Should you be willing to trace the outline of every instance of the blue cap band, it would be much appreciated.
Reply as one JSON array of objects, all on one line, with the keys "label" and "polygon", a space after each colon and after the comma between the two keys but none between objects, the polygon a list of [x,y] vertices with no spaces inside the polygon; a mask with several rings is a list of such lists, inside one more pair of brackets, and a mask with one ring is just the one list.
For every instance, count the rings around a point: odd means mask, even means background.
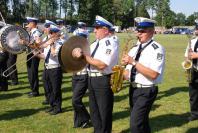
[{"label": "blue cap band", "polygon": [[50,31],[53,32],[59,32],[60,30],[56,28],[50,28]]},{"label": "blue cap band", "polygon": [[137,24],[137,27],[154,27],[154,23],[150,22],[141,22]]},{"label": "blue cap band", "polygon": [[98,20],[96,20],[94,26],[104,26],[110,28],[111,26],[107,24],[102,21]]}]

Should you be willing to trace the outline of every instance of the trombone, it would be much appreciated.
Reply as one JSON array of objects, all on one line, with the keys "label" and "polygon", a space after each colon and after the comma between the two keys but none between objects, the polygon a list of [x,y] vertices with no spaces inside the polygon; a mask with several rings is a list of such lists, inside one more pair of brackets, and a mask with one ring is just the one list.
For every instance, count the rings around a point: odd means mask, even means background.
[{"label": "trombone", "polygon": [[[49,45],[51,44],[47,44],[48,41],[52,39],[55,39],[52,41],[55,41],[60,38],[61,34],[60,33],[56,34],[58,35],[52,36],[46,40],[40,43],[32,42],[33,43],[25,42],[27,46],[27,48],[29,47],[34,49],[32,50],[28,53],[27,52],[27,56],[33,53],[33,55],[29,58],[26,60],[26,63],[29,61],[38,54],[42,52],[43,49]],[[9,71],[13,68],[15,67],[16,63],[14,64],[9,67],[4,71],[2,72],[2,76],[7,77],[9,76],[17,70],[16,68],[10,72]],[[20,37],[20,33],[17,32],[19,35]]]}]

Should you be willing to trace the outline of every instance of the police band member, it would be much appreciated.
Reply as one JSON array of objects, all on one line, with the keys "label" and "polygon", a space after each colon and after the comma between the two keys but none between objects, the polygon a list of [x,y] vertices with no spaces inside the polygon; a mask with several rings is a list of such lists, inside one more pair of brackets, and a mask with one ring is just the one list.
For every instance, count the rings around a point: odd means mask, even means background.
[{"label": "police band member", "polygon": [[58,19],[57,18],[56,23],[60,29],[61,31],[61,39],[66,40],[64,41],[68,40],[69,36],[67,32],[67,30],[65,26],[64,25],[64,21],[60,19]]},{"label": "police band member", "polygon": [[[28,54],[27,56],[27,60],[29,60],[28,62],[27,63],[28,78],[32,92],[31,92],[27,95],[30,97],[34,97],[39,95],[39,85],[38,70],[40,59],[36,57],[34,57],[32,58],[33,55],[34,54]],[[38,42],[35,40],[39,40],[40,36],[42,35],[40,31],[38,30],[37,26],[38,20],[37,18],[27,17],[28,25],[26,27],[29,32],[30,30],[30,39],[31,43]],[[32,45],[29,45],[29,47],[32,47]],[[33,59],[29,59],[31,60],[28,59],[31,58]]]},{"label": "police band member", "polygon": [[8,57],[8,52],[7,52],[0,47],[0,91],[7,91],[8,89],[8,85],[7,78],[2,75],[3,73],[7,68],[6,61],[7,63]]},{"label": "police band member", "polygon": [[[90,114],[95,133],[111,133],[112,129],[112,118],[113,104],[114,98],[113,93],[111,89],[110,79],[111,77],[112,69],[111,68],[118,63],[118,44],[114,43],[116,42],[111,40],[109,36],[110,29],[113,25],[110,22],[99,16],[96,16],[94,32],[95,33],[96,41],[90,45],[91,55],[84,55],[88,64],[88,76],[89,74],[88,80],[89,98]],[[76,57],[79,57],[81,52],[80,50],[76,50]]]},{"label": "police band member", "polygon": [[[189,99],[190,103],[191,115],[192,116],[188,117],[189,122],[190,121],[197,120],[198,118],[198,63],[197,65],[198,57],[198,20],[195,20],[196,23],[195,28],[195,32],[196,38],[192,39],[190,45],[189,45],[188,45],[185,53],[185,57],[191,59],[192,59],[193,66],[192,67],[192,73],[191,77],[192,75],[191,82],[189,84],[189,91],[190,101]],[[189,48],[190,49],[190,53],[189,50]],[[190,48],[188,47],[190,46]]]},{"label": "police band member", "polygon": [[[49,100],[50,92],[49,94],[50,90],[49,92],[47,81],[45,80],[46,78],[46,71],[45,70],[47,69],[44,69],[43,74],[43,79],[42,77],[44,85],[45,100],[41,103],[44,105],[45,105],[49,104]],[[43,31],[45,35],[45,39],[44,37],[42,41],[43,42],[49,41],[47,40],[50,39],[50,25],[57,25],[55,23],[49,20],[45,20],[44,26],[44,30]],[[44,43],[41,47],[40,45],[40,48],[43,48],[48,47],[46,46],[48,45],[44,46]]]},{"label": "police band member", "polygon": [[50,36],[48,37],[54,37],[56,38],[51,38],[50,40],[46,42],[48,45],[45,49],[44,47],[44,52],[38,55],[37,56],[45,60],[45,75],[44,79],[45,83],[43,84],[47,85],[47,88],[49,92],[49,100],[50,108],[49,108],[45,111],[52,115],[55,115],[62,112],[62,107],[61,109],[62,103],[62,94],[61,90],[62,80],[62,70],[58,60],[58,53],[63,43],[64,42],[60,39],[55,37],[55,36],[59,36],[60,32],[60,29],[56,26],[52,24],[50,26]]},{"label": "police band member", "polygon": [[[72,79],[72,91],[73,89],[72,103],[74,110],[74,127],[76,128],[78,127],[85,128],[89,126],[90,116],[87,110],[82,101],[82,99],[86,92],[88,87],[88,78],[87,67],[84,68],[84,69],[79,72],[73,74]],[[83,22],[78,22],[78,27],[73,33],[73,35],[80,36],[84,37],[84,38],[88,39],[89,35],[87,30],[86,29],[86,24]]]},{"label": "police band member", "polygon": [[128,54],[122,57],[122,64],[128,64],[125,71],[124,75],[126,79],[128,78],[131,82],[129,94],[131,111],[130,114],[130,127],[132,133],[150,133],[151,131],[149,124],[149,113],[151,109],[153,103],[156,98],[158,91],[157,83],[158,85],[162,80],[165,62],[165,49],[160,44],[153,40],[153,36],[155,31],[154,28],[155,21],[150,19],[141,17],[134,18],[137,23],[136,35],[138,39],[137,45],[130,50]]}]

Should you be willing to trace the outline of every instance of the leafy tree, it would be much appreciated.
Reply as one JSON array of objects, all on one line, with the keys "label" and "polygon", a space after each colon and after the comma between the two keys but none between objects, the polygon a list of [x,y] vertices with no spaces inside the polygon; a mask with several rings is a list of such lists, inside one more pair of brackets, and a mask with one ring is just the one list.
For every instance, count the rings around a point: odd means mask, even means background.
[{"label": "leafy tree", "polygon": [[185,16],[183,13],[180,13],[176,14],[176,23],[175,24],[179,26],[184,26],[185,24],[186,17]]}]

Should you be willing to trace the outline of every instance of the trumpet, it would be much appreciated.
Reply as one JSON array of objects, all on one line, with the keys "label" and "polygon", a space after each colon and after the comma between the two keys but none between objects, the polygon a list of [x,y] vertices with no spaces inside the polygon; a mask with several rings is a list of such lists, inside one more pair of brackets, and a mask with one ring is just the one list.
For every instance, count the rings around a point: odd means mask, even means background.
[{"label": "trumpet", "polygon": [[[46,46],[51,45],[46,43],[50,40],[51,40],[55,41],[60,38],[60,36],[62,35],[58,34],[54,36],[52,36],[46,40],[40,43],[36,43],[34,42],[32,43],[24,42],[29,45],[26,46],[29,46],[33,49],[33,50],[27,53],[27,56],[31,54],[33,54],[31,57],[26,60],[26,63],[32,59],[34,57],[40,53],[42,53],[43,48],[48,47]],[[6,70],[2,72],[2,76],[7,77],[9,76],[17,70],[18,69],[15,69],[11,71],[10,70],[15,67],[16,63],[12,65],[6,69]],[[33,46],[30,46],[31,44]],[[20,34],[19,32],[18,34]]]}]

